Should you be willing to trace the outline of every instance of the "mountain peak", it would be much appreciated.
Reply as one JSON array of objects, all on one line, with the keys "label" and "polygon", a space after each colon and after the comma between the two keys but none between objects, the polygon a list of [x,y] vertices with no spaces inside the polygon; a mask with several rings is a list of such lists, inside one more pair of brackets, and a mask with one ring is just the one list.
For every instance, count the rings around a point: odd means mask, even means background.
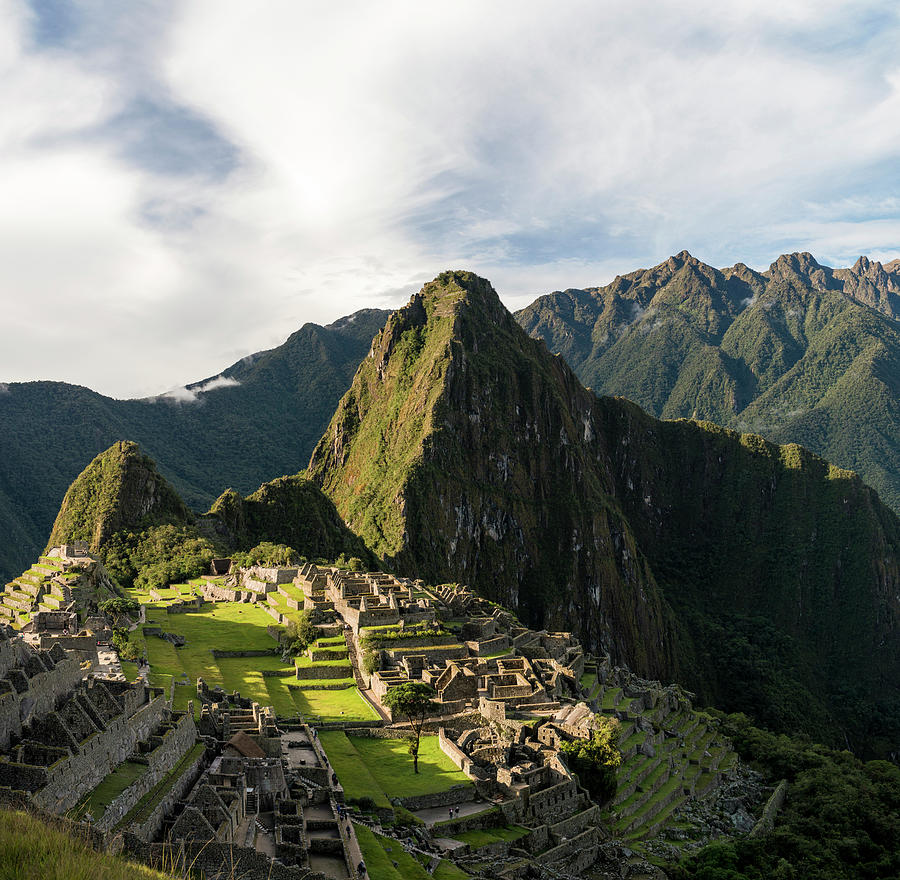
[{"label": "mountain peak", "polygon": [[153,460],[142,454],[137,444],[130,441],[118,441],[94,458],[70,486],[64,498],[52,530],[48,546],[54,546],[74,540],[89,541],[93,552],[99,550],[110,536],[123,529],[137,529],[146,525],[166,522],[185,523],[191,519],[190,512],[175,491],[157,470]]},{"label": "mountain peak", "polygon": [[473,309],[487,313],[496,320],[506,311],[490,282],[468,270],[449,270],[443,272],[430,282],[426,283],[420,292],[412,297],[409,305],[415,308],[417,303],[425,307],[428,312],[432,305],[440,314],[457,313],[466,309]]},{"label": "mountain peak", "polygon": [[820,265],[809,252],[796,252],[781,255],[771,265],[766,274],[771,282],[799,283],[815,290],[825,290],[834,288],[833,272],[830,268]]}]

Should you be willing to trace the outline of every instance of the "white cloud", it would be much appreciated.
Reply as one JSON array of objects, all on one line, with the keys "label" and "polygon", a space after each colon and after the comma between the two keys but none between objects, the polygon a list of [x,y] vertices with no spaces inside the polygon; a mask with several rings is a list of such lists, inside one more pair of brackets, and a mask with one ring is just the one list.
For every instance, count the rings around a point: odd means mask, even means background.
[{"label": "white cloud", "polygon": [[239,381],[231,377],[219,375],[200,384],[189,387],[183,386],[177,386],[150,400],[168,399],[180,403],[197,403],[201,401],[200,395],[217,389],[233,387],[240,385]]},{"label": "white cloud", "polygon": [[[823,261],[848,261],[860,253],[895,257],[900,243],[900,210],[892,189],[900,147],[900,69],[895,61],[899,24],[894,4],[805,0],[620,4],[468,2],[439,6],[399,2],[316,5],[274,0],[262,7],[226,0],[147,4],[138,23],[104,3],[80,8],[88,23],[69,44],[35,46],[23,3],[0,0],[0,277],[0,379],[62,378],[118,395],[147,395],[219,369],[244,354],[276,345],[308,319],[325,323],[364,306],[394,307],[443,268],[467,267],[487,276],[512,308],[552,289],[592,286],[683,249],[715,264],[766,267],[782,250],[809,249]],[[120,122],[137,98],[147,98],[200,119],[212,134],[196,141],[197,157],[177,172],[140,154],[141,132]],[[215,133],[237,160],[222,164]]]}]

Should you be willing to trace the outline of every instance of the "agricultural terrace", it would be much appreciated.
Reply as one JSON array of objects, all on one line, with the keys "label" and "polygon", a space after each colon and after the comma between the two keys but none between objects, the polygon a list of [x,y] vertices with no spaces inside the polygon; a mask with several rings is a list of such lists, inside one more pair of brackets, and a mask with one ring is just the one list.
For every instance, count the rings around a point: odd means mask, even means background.
[{"label": "agricultural terrace", "polygon": [[371,798],[377,806],[391,808],[390,799],[442,792],[461,784],[474,787],[471,782],[440,749],[437,736],[422,736],[419,753],[419,774],[414,773],[412,761],[408,753],[409,740],[354,736],[338,731],[322,731],[319,737],[329,759],[343,786],[347,799]]},{"label": "agricultural terrace", "polygon": [[[337,642],[332,638],[319,640],[312,648],[325,651],[329,659],[313,661],[309,656],[300,656],[285,664],[266,628],[275,622],[263,607],[249,603],[204,603],[201,610],[172,614],[166,613],[167,600],[150,602],[133,592],[134,597],[146,605],[146,623],[131,633],[130,639],[150,663],[150,684],[167,690],[174,685],[174,707],[183,710],[193,699],[195,716],[199,717],[199,703],[196,696],[196,679],[201,676],[211,688],[218,686],[229,692],[237,690],[242,696],[273,707],[277,715],[290,718],[300,713],[322,720],[376,720],[379,716],[357,691],[342,638]],[[144,626],[158,626],[164,632],[185,636],[185,645],[177,648],[170,642],[158,636],[143,634]],[[262,651],[272,651],[270,655],[249,657],[217,657],[213,652]],[[311,675],[322,676],[322,668],[335,671],[327,678],[303,678],[305,669]],[[136,674],[136,666],[128,665],[125,671],[130,679]],[[190,585],[177,585],[167,589],[174,593]]]}]

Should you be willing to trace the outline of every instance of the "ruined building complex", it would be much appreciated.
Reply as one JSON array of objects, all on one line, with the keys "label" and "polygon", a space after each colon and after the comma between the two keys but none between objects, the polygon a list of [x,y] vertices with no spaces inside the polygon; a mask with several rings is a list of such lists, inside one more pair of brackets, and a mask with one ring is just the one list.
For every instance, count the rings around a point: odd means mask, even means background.
[{"label": "ruined building complex", "polygon": [[[300,687],[318,677],[342,680],[322,687],[357,687],[381,720],[351,724],[357,735],[404,737],[410,733],[383,702],[390,690],[413,681],[432,686],[435,709],[427,725],[442,751],[472,782],[437,797],[406,798],[402,805],[414,810],[475,797],[486,806],[443,824],[440,835],[419,829],[412,849],[426,862],[449,856],[472,873],[486,870],[483,853],[444,849],[447,836],[507,822],[522,831],[517,841],[492,848],[489,874],[518,878],[526,864],[535,876],[575,875],[601,858],[616,839],[651,840],[687,806],[724,783],[736,760],[711,718],[694,711],[682,690],[641,680],[603,660],[587,657],[571,634],[527,629],[510,613],[456,584],[435,587],[381,573],[359,573],[308,564],[293,568],[231,570],[219,559],[217,568],[190,594],[176,593],[166,603],[166,614],[179,614],[210,602],[255,603],[271,615],[270,634],[277,639],[292,610],[306,609],[328,645],[308,648],[308,661],[290,670]],[[96,675],[96,646],[110,625],[102,617],[79,619],[74,592],[65,606],[45,602],[73,576],[95,597],[103,582],[102,567],[79,547],[64,547],[45,556],[31,611],[16,610],[20,632],[0,625],[0,801],[77,815],[119,842],[126,852],[149,863],[192,864],[212,879],[239,863],[241,877],[280,880],[353,877],[362,855],[354,828],[347,820],[343,786],[307,717],[276,717],[271,708],[199,680],[186,711],[174,711],[171,690]],[[559,752],[561,741],[589,738],[599,715],[615,716],[620,726],[623,761],[616,798],[601,812]],[[161,627],[142,625],[145,637]]]}]

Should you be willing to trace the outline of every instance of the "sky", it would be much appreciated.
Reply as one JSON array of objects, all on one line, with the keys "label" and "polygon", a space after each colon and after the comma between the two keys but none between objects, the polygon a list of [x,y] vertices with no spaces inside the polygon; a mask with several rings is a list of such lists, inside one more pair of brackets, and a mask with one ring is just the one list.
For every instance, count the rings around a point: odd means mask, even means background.
[{"label": "sky", "polygon": [[443,269],[464,267],[488,278],[512,310],[551,290],[601,285],[618,274],[658,263],[683,249],[718,267],[741,262],[763,270],[781,253],[807,249],[828,266],[849,265],[861,254],[888,261],[900,253],[900,3],[787,0],[525,2],[343,2],[199,0],[0,0],[0,393],[9,382],[51,379],[85,385],[113,397],[147,396],[212,376],[250,352],[274,347],[306,322],[327,323],[363,307],[395,308]]}]

